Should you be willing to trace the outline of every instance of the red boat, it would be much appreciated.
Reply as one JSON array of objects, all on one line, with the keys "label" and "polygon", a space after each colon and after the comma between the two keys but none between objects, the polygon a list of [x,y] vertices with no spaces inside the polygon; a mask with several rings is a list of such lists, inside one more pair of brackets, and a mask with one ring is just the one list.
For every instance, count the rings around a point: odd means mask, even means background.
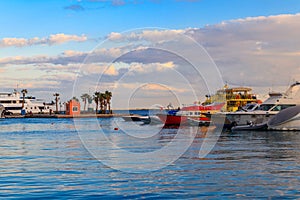
[{"label": "red boat", "polygon": [[166,126],[170,126],[175,125],[175,126],[187,124],[188,122],[188,118],[191,118],[196,119],[200,121],[210,121],[210,118],[206,115],[208,114],[212,114],[220,111],[225,104],[226,103],[212,103],[214,104],[206,105],[196,105],[186,106],[179,110],[172,110],[170,111],[166,114],[157,114],[157,115],[164,124]]}]

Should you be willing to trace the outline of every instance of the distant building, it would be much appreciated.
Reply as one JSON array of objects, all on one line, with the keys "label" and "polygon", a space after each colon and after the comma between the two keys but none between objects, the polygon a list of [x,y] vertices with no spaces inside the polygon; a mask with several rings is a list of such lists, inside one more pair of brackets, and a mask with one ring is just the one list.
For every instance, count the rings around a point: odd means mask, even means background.
[{"label": "distant building", "polygon": [[66,115],[80,115],[80,103],[77,101],[73,99],[71,100],[66,103]]}]

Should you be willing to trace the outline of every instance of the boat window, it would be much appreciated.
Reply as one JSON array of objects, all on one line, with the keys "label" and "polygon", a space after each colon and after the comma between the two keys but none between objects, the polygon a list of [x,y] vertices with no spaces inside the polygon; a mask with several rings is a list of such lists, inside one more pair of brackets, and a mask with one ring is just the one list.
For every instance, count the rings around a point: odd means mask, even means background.
[{"label": "boat window", "polygon": [[254,108],[255,106],[255,104],[252,104],[248,105],[247,109],[249,109],[249,110]]},{"label": "boat window", "polygon": [[280,104],[282,105],[278,105],[273,108],[272,111],[280,111],[290,107],[295,106],[295,104],[290,104],[284,105]]},{"label": "boat window", "polygon": [[272,110],[273,111],[280,111],[281,109],[281,105],[279,105],[275,106]]},{"label": "boat window", "polygon": [[272,104],[264,104],[260,106],[259,110],[267,111],[271,109],[274,105]]},{"label": "boat window", "polygon": [[292,104],[288,105],[281,105],[282,110],[290,107],[297,106],[295,104]]},{"label": "boat window", "polygon": [[190,115],[193,115],[193,112],[190,112]]},{"label": "boat window", "polygon": [[0,103],[8,104],[12,102],[9,100],[2,100],[4,101],[0,101]]},{"label": "boat window", "polygon": [[21,107],[7,107],[4,109],[9,110],[21,110],[23,108]]}]

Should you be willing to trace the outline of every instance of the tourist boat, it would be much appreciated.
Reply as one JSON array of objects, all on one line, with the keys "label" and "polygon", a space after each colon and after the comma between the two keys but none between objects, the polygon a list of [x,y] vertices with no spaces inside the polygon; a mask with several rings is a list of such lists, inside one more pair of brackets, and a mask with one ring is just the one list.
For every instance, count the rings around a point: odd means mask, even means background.
[{"label": "tourist boat", "polygon": [[5,110],[5,114],[16,114],[37,113],[49,113],[54,107],[54,103],[48,104],[39,99],[37,99],[34,97],[25,97],[24,100],[24,107],[22,107],[23,105],[23,98],[22,98],[20,93],[16,90],[12,91],[14,92],[1,92],[0,95],[0,104],[4,105]]},{"label": "tourist boat", "polygon": [[285,93],[275,93],[273,92],[269,93],[269,98],[262,103],[259,107],[252,111],[246,111],[230,112],[220,113],[222,114],[226,114],[226,118],[229,123],[233,126],[237,126],[255,124],[261,124],[265,123],[282,110],[293,106],[300,105],[300,83],[296,82],[289,87]]},{"label": "tourist boat", "polygon": [[204,105],[196,104],[182,107],[181,109],[173,110],[168,111],[167,114],[157,114],[157,115],[164,124],[165,126],[169,126],[176,125],[174,126],[183,125],[187,125],[188,123],[188,119],[195,119],[201,121],[205,121],[207,122],[211,119],[205,114],[211,114],[219,112],[221,110],[225,103],[212,103],[214,104]]},{"label": "tourist boat", "polygon": [[218,102],[225,102],[225,104],[223,108],[222,107],[222,111],[227,112],[233,112],[238,110],[247,105],[252,104],[261,103],[261,102],[257,97],[257,95],[252,93],[252,89],[248,87],[236,87],[228,88],[230,87],[226,84],[223,88],[219,90],[213,95],[206,95],[207,98],[205,102],[203,102],[203,105],[205,105]]}]

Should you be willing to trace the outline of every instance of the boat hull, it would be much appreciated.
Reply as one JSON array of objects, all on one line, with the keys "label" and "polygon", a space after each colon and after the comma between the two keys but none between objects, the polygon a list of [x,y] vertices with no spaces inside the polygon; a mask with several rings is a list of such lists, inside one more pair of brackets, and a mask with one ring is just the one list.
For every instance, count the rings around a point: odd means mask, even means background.
[{"label": "boat hull", "polygon": [[207,120],[202,120],[190,118],[186,119],[188,120],[188,124],[192,126],[209,126],[209,125],[211,121]]},{"label": "boat hull", "polygon": [[271,119],[268,122],[268,128],[271,130],[300,130],[300,107],[299,105],[297,106],[291,107],[281,111]]},{"label": "boat hull", "polygon": [[176,125],[174,126],[185,125],[190,125],[191,120],[195,120],[193,121],[199,124],[197,125],[205,125],[210,122],[210,118],[206,117],[195,117],[193,118],[186,116],[171,115],[165,114],[157,114],[157,115],[164,124],[165,126],[169,126]]},{"label": "boat hull", "polygon": [[177,126],[185,124],[187,124],[187,117],[185,116],[180,116],[164,114],[157,114],[157,115],[162,122],[163,122],[165,126]]},{"label": "boat hull", "polygon": [[131,115],[127,116],[122,116],[123,120],[126,121],[136,121],[134,122],[138,121],[141,121],[145,119],[145,120],[148,119],[148,116],[144,116],[134,115]]},{"label": "boat hull", "polygon": [[253,111],[255,112],[230,112],[226,113],[226,118],[229,123],[235,125],[242,126],[251,124],[260,124],[266,122],[273,117],[276,113],[257,112]]}]

